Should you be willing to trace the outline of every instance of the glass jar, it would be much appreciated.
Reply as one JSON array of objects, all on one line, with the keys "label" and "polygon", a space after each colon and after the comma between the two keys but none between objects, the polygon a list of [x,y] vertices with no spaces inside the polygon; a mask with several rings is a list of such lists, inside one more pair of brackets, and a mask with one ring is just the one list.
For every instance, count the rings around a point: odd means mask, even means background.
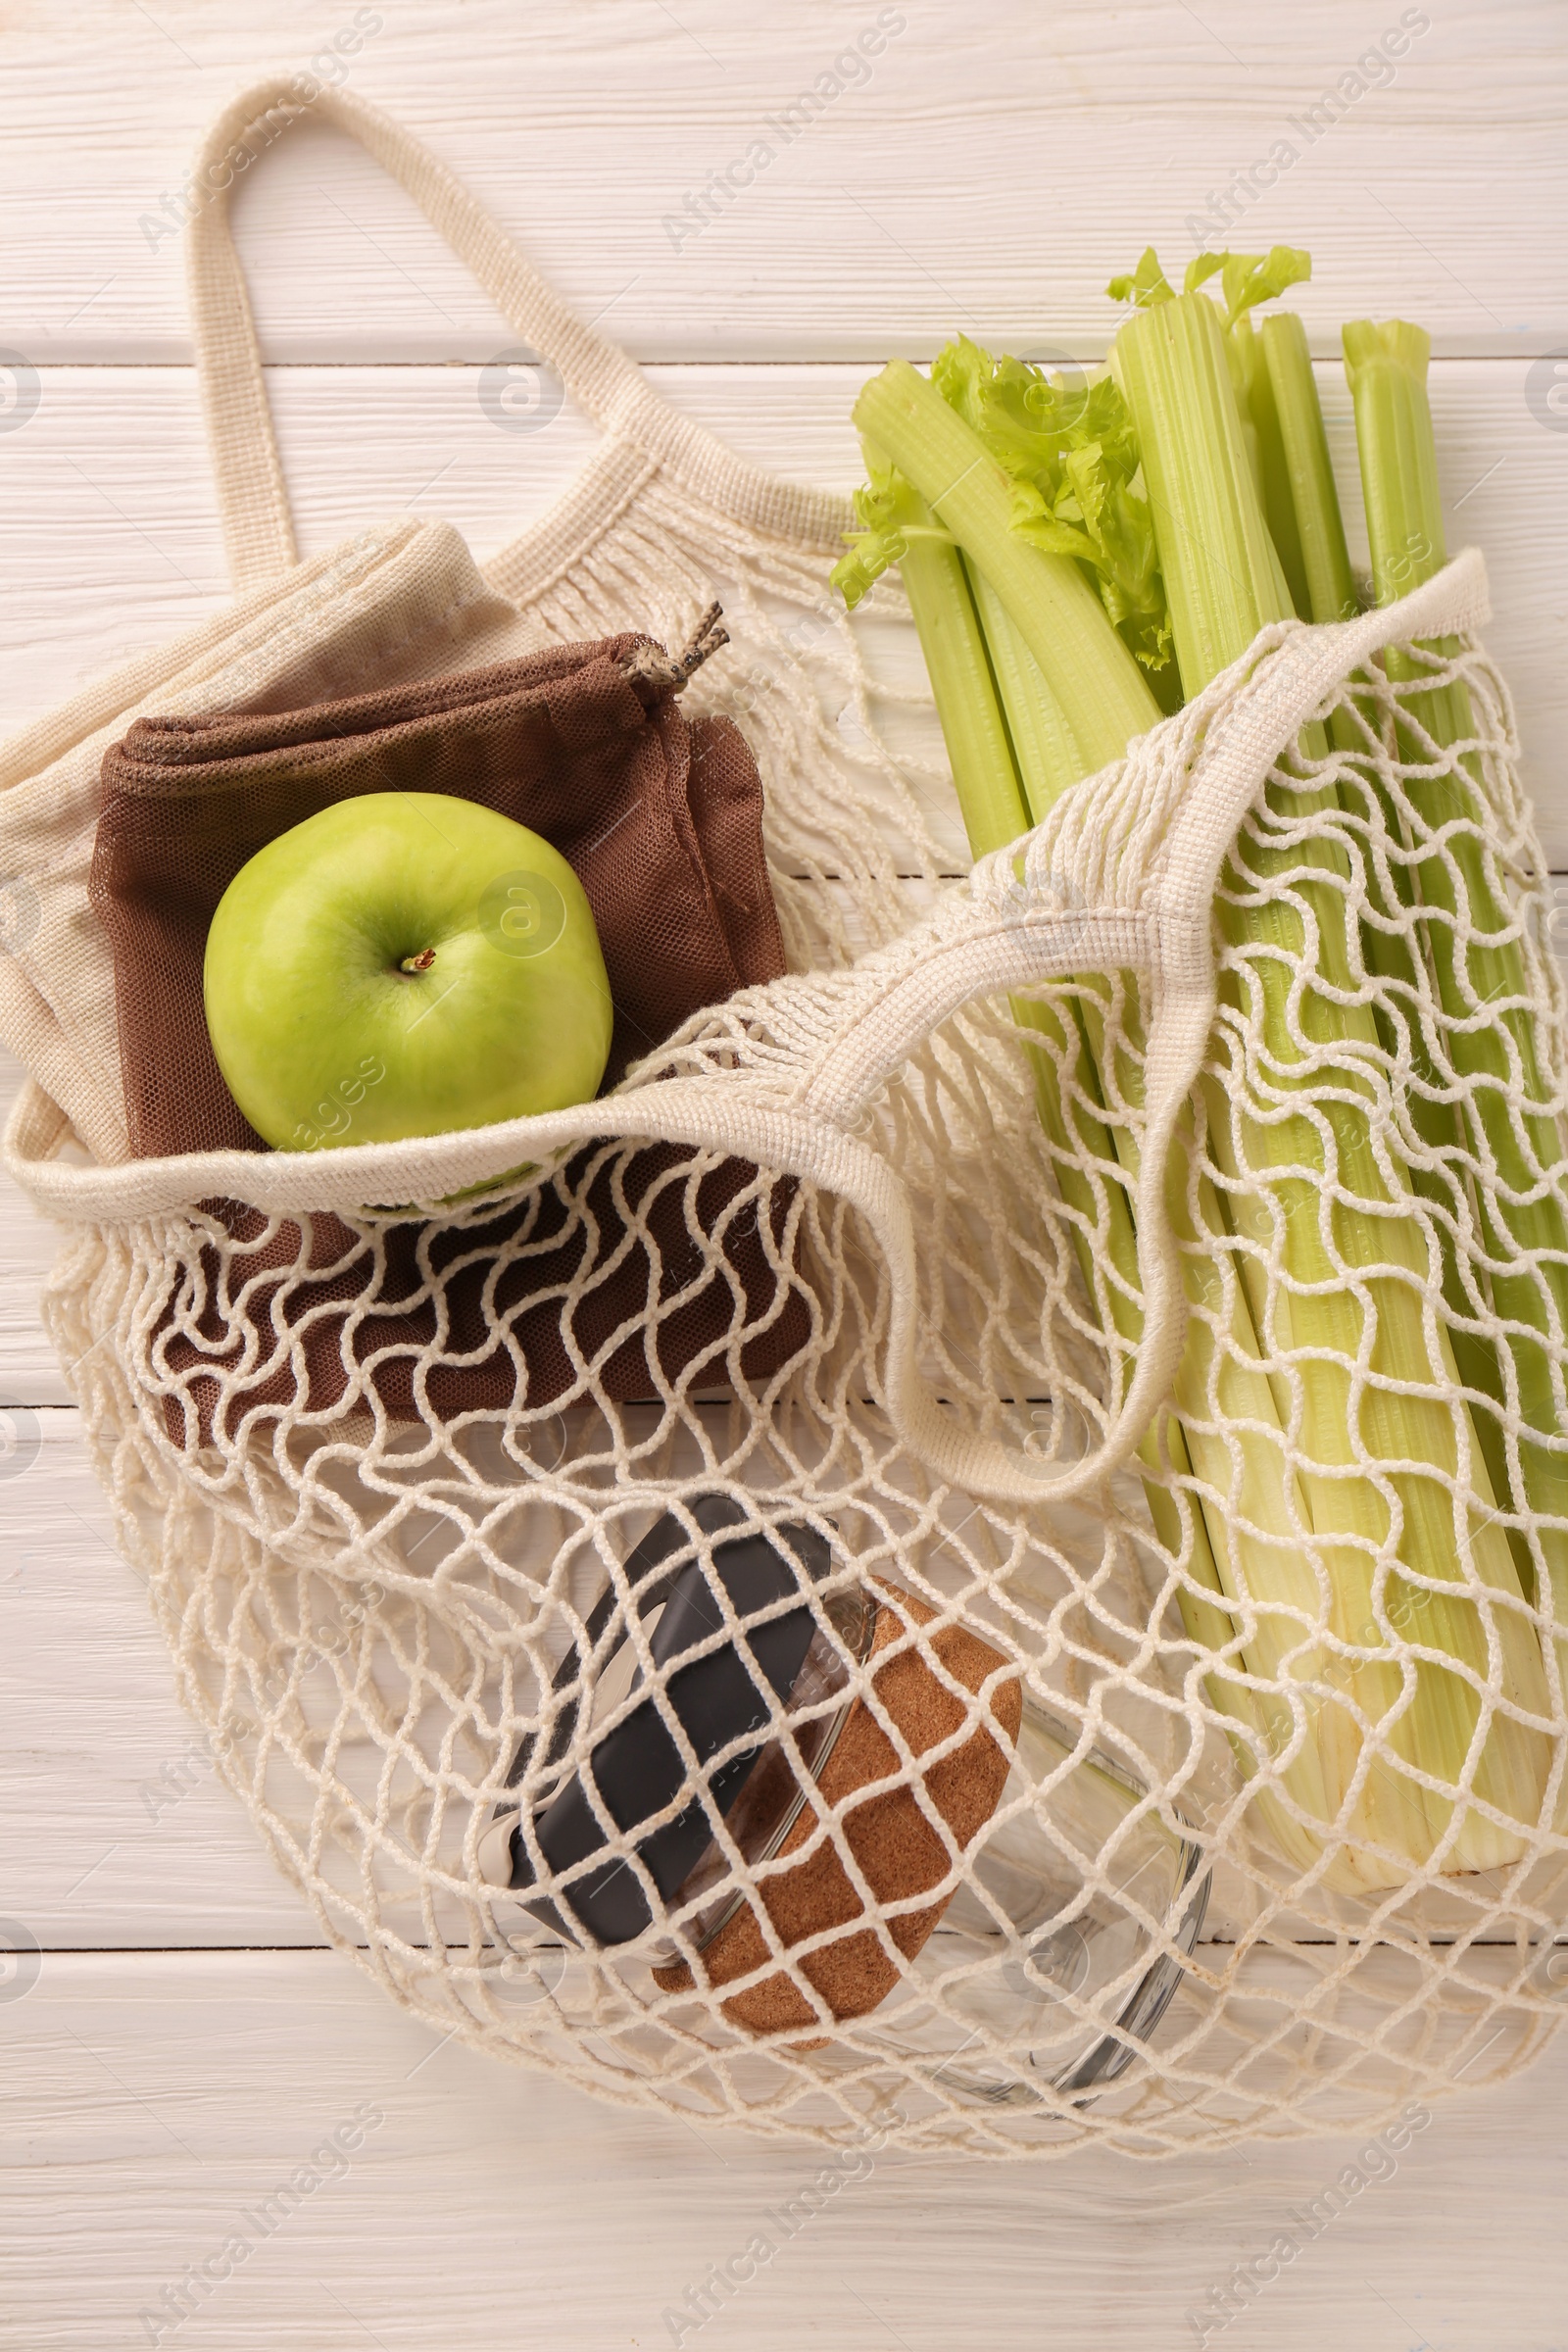
[{"label": "glass jar", "polygon": [[[529,1844],[516,1800],[499,1809],[480,1846],[481,1875],[533,1915],[525,1945],[549,1929],[566,1947],[633,1945],[618,1973],[689,1984],[689,1962],[715,1961],[755,1897],[738,1883],[701,1796],[677,1805],[688,1780],[667,1726],[677,1717],[707,1773],[708,1798],[749,1868],[776,1863],[837,1754],[833,1801],[848,1838],[858,1834],[844,1747],[881,1625],[905,1675],[943,1690],[923,1646],[900,1638],[931,1611],[888,1587],[856,1584],[790,1610],[778,1604],[827,1578],[831,1546],[808,1527],[775,1527],[762,1534],[734,1502],[705,1496],[692,1509],[710,1544],[709,1567],[676,1522],[662,1521],[626,1563],[641,1640],[608,1593],[585,1624],[586,1671],[574,1654],[556,1679],[566,1697],[554,1725]],[[902,1967],[887,1962],[869,1996],[834,2009],[843,2031],[809,2036],[826,2068],[858,2064],[879,2048],[959,2098],[1016,2104],[1091,2093],[1122,2076],[1169,2005],[1200,1928],[1209,1884],[1198,1843],[1160,1818],[1136,1779],[1005,1675],[1004,1654],[968,1635],[973,1690],[986,1680],[991,1712],[960,1749],[987,1752],[983,1816],[966,1839],[958,1889],[906,1923]],[[596,1816],[603,1806],[625,1832],[677,1806],[635,1849],[680,1935],[662,1935],[642,1878],[621,1859],[591,1860],[607,1839]],[[858,1860],[875,1887],[874,1824],[899,1829],[878,1793],[892,1753],[883,1738],[858,1831]],[[863,1912],[841,1870],[837,1892],[852,1898],[803,1930],[843,1923],[852,1941]],[[711,1642],[724,1621],[713,1579],[747,1625],[748,1665],[735,1642]],[[645,1652],[662,1678],[662,1701],[641,1700]],[[536,1849],[557,1883],[536,1894]],[[892,1665],[872,1669],[871,1686],[882,1698]],[[722,2005],[760,2030],[739,1995]],[[596,1802],[583,1795],[584,1757],[595,1775]],[[774,1898],[784,1874],[772,1872],[758,1891]],[[525,1741],[511,1775],[519,1780],[531,1749]],[[801,1768],[776,1729],[784,1716]],[[875,1751],[861,1724],[856,1755]]]}]

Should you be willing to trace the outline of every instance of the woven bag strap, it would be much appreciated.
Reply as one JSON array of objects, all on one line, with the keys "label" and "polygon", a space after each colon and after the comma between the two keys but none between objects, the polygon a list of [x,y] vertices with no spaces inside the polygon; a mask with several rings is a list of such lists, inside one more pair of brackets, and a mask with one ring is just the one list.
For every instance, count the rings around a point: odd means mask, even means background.
[{"label": "woven bag strap", "polygon": [[[390,118],[345,89],[304,89],[300,77],[278,75],[242,92],[215,121],[198,155],[194,176],[199,206],[188,235],[189,292],[198,370],[232,579],[238,592],[288,569],[296,561],[294,534],[244,273],[233,242],[228,214],[231,186],[282,130],[306,116],[318,118],[353,136],[410,194],[529,347],[558,372],[574,401],[610,435],[635,445],[690,491],[754,529],[817,546],[833,544],[844,526],[845,504],[836,497],[796,488],[743,463],[657,393],[625,352],[586,323],[543,282],[499,224],[441,161]],[[578,517],[586,538],[597,518],[585,509]]]}]

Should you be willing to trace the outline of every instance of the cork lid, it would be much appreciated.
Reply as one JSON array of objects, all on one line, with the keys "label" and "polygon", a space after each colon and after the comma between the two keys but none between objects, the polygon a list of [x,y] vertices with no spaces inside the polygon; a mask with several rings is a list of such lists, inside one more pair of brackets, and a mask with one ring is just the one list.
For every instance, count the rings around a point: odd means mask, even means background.
[{"label": "cork lid", "polygon": [[[834,2022],[865,2015],[881,2003],[941,1920],[954,1888],[923,1904],[915,1899],[941,1884],[994,1812],[1005,1785],[1021,1715],[1021,1685],[1001,1652],[965,1626],[937,1623],[938,1611],[902,1590],[876,1579],[870,1589],[877,1606],[869,1643],[875,1699],[915,1759],[943,1749],[913,1782],[878,1788],[903,1770],[895,1744],[863,1696],[854,1702],[757,1895],[783,1953],[810,1944],[787,1970],[775,1968],[722,2002],[730,2020],[757,2034],[798,2034],[824,2022],[791,1971],[797,1970]],[[772,1950],[754,1900],[747,1897],[699,1949],[695,1961],[705,1986],[719,1987],[766,1969]],[[679,1962],[653,1971],[662,1990],[693,1987],[692,1966]],[[881,1914],[872,1919],[837,1848],[836,1830]],[[967,1740],[950,1744],[972,1711],[960,1690],[978,1694],[990,1682],[981,1716]],[[820,2033],[798,2046],[821,2046]]]},{"label": "cork lid", "polygon": [[[666,1514],[627,1558],[623,1588],[642,1629],[633,1642],[623,1602],[607,1590],[556,1679],[562,1704],[554,1726],[522,1742],[509,1777],[516,1785],[542,1744],[548,1795],[528,1806],[504,1802],[480,1845],[481,1873],[571,1941],[612,1947],[639,1938],[657,1917],[644,1877],[681,1927],[651,1960],[662,1990],[740,1986],[721,2003],[730,2020],[752,2034],[798,2035],[875,2009],[927,1941],[956,1888],[938,1891],[997,1807],[1012,1762],[1023,1703],[1017,1670],[981,1636],[882,1578],[808,1601],[829,1577],[830,1547],[820,1532],[799,1523],[760,1529],[733,1499],[713,1494],[687,1506],[709,1546],[709,1565],[676,1515]],[[638,1700],[645,1653],[661,1685]],[[705,1784],[685,1801],[691,1750]],[[746,1636],[716,1642],[732,1612]],[[729,1863],[737,1847],[749,1866],[744,1878]]]}]

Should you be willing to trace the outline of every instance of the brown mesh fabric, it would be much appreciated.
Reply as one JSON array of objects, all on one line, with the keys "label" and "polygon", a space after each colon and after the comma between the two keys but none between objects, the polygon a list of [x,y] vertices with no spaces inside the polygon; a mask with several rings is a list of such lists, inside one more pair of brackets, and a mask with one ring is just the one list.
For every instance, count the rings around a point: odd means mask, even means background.
[{"label": "brown mesh fabric", "polygon": [[[201,978],[208,927],[229,880],[268,842],[330,804],[400,788],[467,797],[534,828],[573,864],[594,911],[616,1010],[607,1086],[696,1009],[783,972],[784,954],[761,843],[761,782],[743,737],[724,719],[685,720],[668,678],[632,671],[651,642],[631,633],[597,644],[559,647],[487,668],[292,711],[139,719],[106,758],[90,895],[112,945],[128,1131],[138,1156],[265,1147],[227,1092],[207,1037]],[[270,1223],[239,1202],[206,1204],[240,1251],[228,1259],[243,1286],[276,1268],[278,1280],[231,1297],[214,1250],[200,1297],[170,1297],[159,1320],[166,1419],[175,1443],[212,1444],[218,1369],[231,1374],[258,1323],[274,1338],[227,1417],[286,1406],[303,1377],[307,1410],[330,1412],[356,1384],[398,1420],[550,1404],[580,1390],[585,1361],[610,1396],[650,1396],[663,1380],[766,1379],[799,1350],[810,1328],[807,1299],[782,1243],[795,1186],[761,1186],[751,1164],[674,1147],[593,1146],[522,1200],[442,1221],[357,1230],[332,1215]],[[410,1366],[439,1330],[461,1356],[416,1394]]]},{"label": "brown mesh fabric", "polygon": [[[169,1437],[182,1446],[236,1444],[248,1422],[267,1422],[302,1396],[305,1410],[330,1417],[354,1388],[397,1420],[445,1424],[461,1414],[531,1411],[598,1392],[622,1401],[658,1395],[659,1379],[701,1389],[729,1384],[731,1349],[743,1380],[765,1381],[803,1348],[813,1329],[808,1298],[793,1266],[793,1180],[765,1183],[749,1163],[662,1143],[633,1150],[606,1143],[585,1148],[546,1184],[490,1211],[476,1204],[446,1223],[351,1224],[330,1213],[272,1220],[233,1200],[202,1204],[234,1248],[203,1248],[199,1268],[163,1301],[154,1348]],[[626,1215],[641,1217],[648,1237],[625,1249]],[[416,1361],[440,1338],[442,1359],[422,1373]]]},{"label": "brown mesh fabric", "polygon": [[538,831],[569,860],[582,882],[598,926],[616,1012],[607,1086],[698,1008],[783,971],[783,950],[760,841],[761,785],[744,739],[722,718],[686,722],[670,686],[628,674],[627,662],[650,641],[630,633],[596,644],[556,647],[491,667],[283,713],[138,719],[107,756],[89,896],[111,941],[128,1132],[138,1157],[263,1145],[229,1095],[212,1053],[203,1010],[202,968],[207,933],[221,895],[243,864],[270,840],[330,805],[368,793],[402,789],[452,794],[481,803]]}]

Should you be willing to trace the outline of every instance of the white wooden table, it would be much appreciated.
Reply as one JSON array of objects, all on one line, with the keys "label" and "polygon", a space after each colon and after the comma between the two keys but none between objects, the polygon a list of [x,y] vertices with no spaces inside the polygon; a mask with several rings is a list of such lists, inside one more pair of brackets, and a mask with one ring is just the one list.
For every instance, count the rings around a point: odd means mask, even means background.
[{"label": "white wooden table", "polygon": [[[180,238],[164,208],[210,115],[242,82],[352,36],[336,67],[464,172],[562,290],[647,362],[675,402],[779,471],[847,487],[856,478],[852,388],[891,351],[925,357],[956,326],[1012,349],[1101,354],[1113,314],[1099,289],[1151,239],[1184,265],[1213,195],[1271,158],[1225,243],[1308,245],[1317,276],[1301,294],[1339,459],[1349,453],[1338,322],[1395,312],[1427,323],[1451,543],[1479,542],[1493,564],[1495,626],[1553,862],[1568,869],[1568,400],[1542,357],[1568,348],[1564,24],[1551,0],[1435,0],[1430,12],[1335,0],[1265,11],[1243,0],[974,8],[900,0],[880,55],[786,140],[763,127],[880,16],[872,0],[474,3],[304,1],[267,13],[227,0],[64,0],[8,11],[0,42],[0,343],[38,371],[37,411],[0,437],[0,673],[6,729],[49,709],[86,675],[189,623],[225,592],[186,345]],[[0,2343],[20,2347],[558,2347],[670,2344],[669,2308],[812,2171],[807,2156],[633,2118],[434,2041],[327,1952],[194,1749],[136,1581],[116,1554],[34,1308],[51,1236],[13,1196],[0,1234],[0,1390],[37,1453],[0,1487],[4,1716],[0,1905],[42,1948],[0,1987],[4,2266]],[[1018,2171],[879,2162],[702,2330],[704,2350],[973,2345],[1153,2352],[1200,2340],[1187,2313],[1340,2171],[1349,2148],[1324,2142],[1145,2170],[1102,2159]],[[272,151],[236,205],[307,553],[389,510],[450,516],[485,555],[552,498],[592,445],[569,407],[536,435],[497,432],[476,399],[477,369],[514,339],[411,207],[348,142],[307,126]],[[1568,2045],[1509,2088],[1443,2105],[1403,2157],[1230,2327],[1226,2348],[1546,2352],[1565,2343]],[[175,2321],[142,2318],[357,2111],[362,2144],[285,2226]],[[775,153],[733,203],[693,232],[685,199],[761,138]],[[1403,24],[1397,67],[1357,64]]]}]

